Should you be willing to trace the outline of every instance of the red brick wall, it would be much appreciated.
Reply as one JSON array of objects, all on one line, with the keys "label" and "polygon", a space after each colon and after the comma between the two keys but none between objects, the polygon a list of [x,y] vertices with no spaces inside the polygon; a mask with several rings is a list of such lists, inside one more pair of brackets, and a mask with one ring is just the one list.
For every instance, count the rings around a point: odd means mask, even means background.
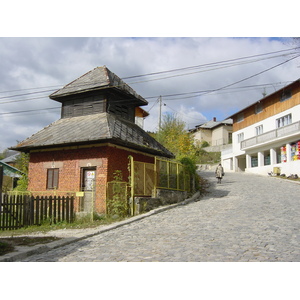
[{"label": "red brick wall", "polygon": [[154,157],[151,157],[121,149],[120,149],[116,147],[109,147],[108,156],[109,163],[108,168],[108,181],[112,181],[114,178],[113,179],[113,174],[116,170],[120,170],[122,173],[123,177],[123,181],[128,181],[129,171],[128,173],[129,155],[131,155],[135,161],[139,161],[151,163],[154,163]]},{"label": "red brick wall", "polygon": [[97,147],[39,152],[31,152],[30,156],[29,171],[29,190],[43,192],[47,191],[47,169],[54,167],[59,169],[59,185],[57,191],[80,191],[81,179],[81,168],[89,166],[93,167],[96,161],[96,193],[95,208],[98,213],[105,213],[106,209],[105,203],[106,195],[106,182],[113,180],[113,172],[117,170],[122,171],[123,177],[123,181],[128,181],[128,165],[129,161],[128,156],[132,155],[135,160],[152,163],[154,163],[154,158],[115,147],[104,146],[102,147]]}]

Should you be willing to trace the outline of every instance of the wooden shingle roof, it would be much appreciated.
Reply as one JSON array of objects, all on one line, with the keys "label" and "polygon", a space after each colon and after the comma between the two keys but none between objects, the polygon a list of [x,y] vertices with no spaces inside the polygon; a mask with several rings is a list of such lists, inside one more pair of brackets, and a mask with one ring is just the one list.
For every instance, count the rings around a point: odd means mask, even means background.
[{"label": "wooden shingle roof", "polygon": [[141,128],[137,125],[113,114],[105,113],[98,114],[90,115],[68,118],[60,119],[49,125],[40,131],[10,149],[27,152],[33,149],[39,149],[63,146],[69,146],[81,144],[85,145],[90,144],[109,142],[116,144],[143,151],[152,154],[171,158],[175,157],[170,151],[165,148]]},{"label": "wooden shingle roof", "polygon": [[101,67],[97,67],[92,70],[81,76],[77,79],[66,85],[62,88],[53,93],[49,97],[52,99],[61,102],[64,97],[76,94],[84,93],[98,90],[109,89],[113,89],[128,95],[130,99],[136,102],[138,106],[148,105],[148,102],[144,98],[139,95],[128,85],[115,74],[109,70],[106,66]]}]

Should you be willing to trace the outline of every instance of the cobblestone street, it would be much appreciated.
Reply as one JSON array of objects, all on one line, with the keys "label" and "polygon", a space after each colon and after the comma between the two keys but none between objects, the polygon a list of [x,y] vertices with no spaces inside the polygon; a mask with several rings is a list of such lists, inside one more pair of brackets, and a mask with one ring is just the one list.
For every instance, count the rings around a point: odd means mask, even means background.
[{"label": "cobblestone street", "polygon": [[200,174],[211,182],[210,193],[197,202],[179,206],[163,212],[115,229],[42,254],[31,256],[22,261],[65,262],[185,262],[277,262],[300,262],[300,185],[296,183],[285,180],[242,173],[227,173],[221,184],[217,184],[212,171],[205,171]]}]

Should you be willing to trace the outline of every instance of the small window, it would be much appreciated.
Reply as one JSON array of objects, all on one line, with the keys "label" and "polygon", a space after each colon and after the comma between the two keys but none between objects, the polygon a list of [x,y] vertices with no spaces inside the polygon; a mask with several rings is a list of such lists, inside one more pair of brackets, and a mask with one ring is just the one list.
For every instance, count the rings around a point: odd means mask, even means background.
[{"label": "small window", "polygon": [[292,94],[290,90],[286,91],[283,91],[280,97],[280,102],[283,102],[291,98],[292,96]]},{"label": "small window", "polygon": [[287,115],[280,118],[276,119],[276,128],[278,128],[283,127],[292,123],[292,115],[290,114]]},{"label": "small window", "polygon": [[243,121],[244,119],[244,113],[239,113],[237,116],[237,121],[238,123]]},{"label": "small window", "polygon": [[270,156],[270,152],[268,151],[264,153],[264,165],[266,166],[271,164]]},{"label": "small window", "polygon": [[263,134],[263,125],[259,125],[261,126],[257,126],[255,129],[256,131],[256,135],[260,135]]},{"label": "small window", "polygon": [[238,142],[240,142],[244,140],[244,133],[241,133],[237,135],[238,139]]},{"label": "small window", "polygon": [[54,168],[52,169],[48,169],[47,172],[47,189],[56,189],[58,188],[59,170],[58,168]]},{"label": "small window", "polygon": [[228,144],[232,144],[232,133],[228,133]]},{"label": "small window", "polygon": [[254,167],[258,167],[258,156],[251,156],[251,167],[253,168]]},{"label": "small window", "polygon": [[255,114],[258,114],[262,112],[263,110],[263,106],[262,102],[258,102],[255,106]]}]

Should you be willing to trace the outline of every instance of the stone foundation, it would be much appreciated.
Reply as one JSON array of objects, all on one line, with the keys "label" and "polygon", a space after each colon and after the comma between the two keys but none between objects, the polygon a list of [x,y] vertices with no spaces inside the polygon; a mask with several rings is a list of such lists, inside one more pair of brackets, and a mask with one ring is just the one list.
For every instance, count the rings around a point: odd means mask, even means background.
[{"label": "stone foundation", "polygon": [[187,192],[179,191],[168,190],[158,189],[157,192],[157,197],[153,198],[154,197],[136,197],[134,198],[135,214],[136,215],[146,212],[147,212],[157,207],[162,206],[168,205],[181,202],[184,201],[187,197]]}]

